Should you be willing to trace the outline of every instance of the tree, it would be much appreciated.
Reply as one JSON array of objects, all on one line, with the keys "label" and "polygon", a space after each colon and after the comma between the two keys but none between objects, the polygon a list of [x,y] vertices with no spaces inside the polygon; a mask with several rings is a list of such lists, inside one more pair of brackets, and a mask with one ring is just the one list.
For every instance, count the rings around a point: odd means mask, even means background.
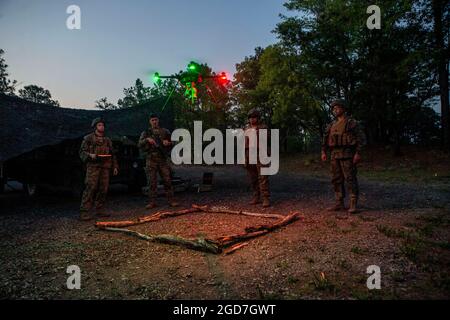
[{"label": "tree", "polygon": [[257,90],[257,87],[261,77],[261,69],[260,60],[264,50],[262,47],[256,47],[254,55],[245,57],[244,61],[236,64],[236,72],[234,75],[234,79],[231,90],[231,101],[234,107],[231,111],[231,115],[235,126],[244,126],[247,120],[247,112],[253,108],[259,108],[262,112],[263,119],[270,124],[272,115],[271,112],[272,107],[267,104],[268,98],[268,92]]},{"label": "tree", "polygon": [[123,90],[125,97],[121,99],[119,99],[117,104],[119,108],[127,108],[136,106],[147,101],[152,98],[151,91],[149,87],[145,87],[141,79],[137,79],[134,86]]},{"label": "tree", "polygon": [[0,93],[8,95],[14,95],[15,91],[15,86],[17,85],[17,81],[15,80],[11,81],[9,78],[9,74],[7,71],[8,66],[5,61],[3,57],[4,53],[5,53],[3,49],[0,49]]},{"label": "tree", "polygon": [[433,27],[434,42],[436,51],[436,62],[439,81],[441,109],[441,122],[443,133],[443,143],[447,149],[450,149],[450,117],[449,94],[449,67],[450,47],[449,42],[450,33],[449,35],[450,25],[450,5],[448,1],[432,0],[432,13],[434,22]]},{"label": "tree", "polygon": [[382,28],[378,30],[369,30],[365,24],[367,3],[358,0],[308,0],[290,0],[284,5],[291,11],[299,14],[284,18],[275,30],[280,40],[280,45],[298,56],[298,61],[302,66],[303,79],[307,80],[304,87],[314,101],[326,109],[332,99],[343,98],[347,101],[351,113],[365,125],[371,143],[395,143],[397,153],[402,142],[410,142],[406,131],[414,122],[414,114],[420,111],[435,94],[436,78],[429,52],[429,42],[430,30],[418,23],[414,11],[417,1],[405,0],[387,0],[383,2],[382,13]]},{"label": "tree", "polygon": [[24,99],[32,102],[46,104],[53,106],[58,107],[60,106],[59,102],[55,100],[52,100],[52,97],[50,91],[38,86],[34,85],[29,85],[24,87],[24,88],[19,90],[19,96]]},{"label": "tree", "polygon": [[95,107],[100,109],[103,110],[114,110],[119,108],[115,105],[109,102],[106,97],[100,99],[95,102],[96,103]]}]

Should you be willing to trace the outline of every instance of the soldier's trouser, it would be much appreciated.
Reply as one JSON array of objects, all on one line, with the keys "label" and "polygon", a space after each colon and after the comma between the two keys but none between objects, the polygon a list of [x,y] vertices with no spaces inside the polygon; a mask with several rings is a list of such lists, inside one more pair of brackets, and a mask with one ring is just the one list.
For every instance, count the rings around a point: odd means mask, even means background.
[{"label": "soldier's trouser", "polygon": [[353,159],[352,158],[348,159],[331,159],[331,169],[332,183],[334,188],[336,200],[340,201],[345,198],[345,190],[344,183],[346,184],[349,193],[352,199],[358,199],[359,193],[359,188],[357,178],[357,167],[353,163]]},{"label": "soldier's trouser", "polygon": [[81,202],[80,211],[88,211],[95,205],[96,210],[98,211],[102,209],[105,203],[109,185],[110,175],[110,168],[94,167],[88,166],[87,168],[85,182],[85,189],[83,193]]},{"label": "soldier's trouser", "polygon": [[270,196],[269,185],[269,180],[267,175],[261,175],[261,165],[257,164],[249,164],[245,166],[251,185],[254,195],[255,196],[259,197],[261,195],[265,198],[269,198]]},{"label": "soldier's trouser", "polygon": [[158,158],[154,159],[152,158],[151,160],[147,160],[146,164],[148,177],[149,187],[149,198],[154,201],[157,197],[157,192],[158,172],[163,180],[165,191],[168,199],[172,199],[174,194],[171,179],[171,173],[170,166],[167,160]]}]

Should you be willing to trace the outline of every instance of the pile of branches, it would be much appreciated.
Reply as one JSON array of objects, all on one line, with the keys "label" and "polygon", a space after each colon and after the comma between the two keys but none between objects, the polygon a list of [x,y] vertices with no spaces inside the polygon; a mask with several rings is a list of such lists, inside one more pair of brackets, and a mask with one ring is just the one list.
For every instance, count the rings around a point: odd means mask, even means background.
[{"label": "pile of branches", "polygon": [[[190,208],[169,212],[157,212],[151,215],[140,217],[135,220],[117,221],[96,222],[95,226],[101,230],[124,233],[144,240],[175,245],[181,246],[200,251],[217,254],[222,253],[229,254],[247,245],[249,240],[266,234],[289,224],[299,219],[300,215],[297,211],[287,215],[255,213],[243,211],[239,211],[207,206],[194,205]],[[275,222],[268,224],[263,224],[245,228],[244,232],[236,234],[218,237],[213,239],[205,238],[188,239],[177,236],[164,234],[156,235],[149,235],[140,233],[126,228],[127,227],[157,221],[163,219],[192,213],[201,212],[229,214],[275,219]]]}]

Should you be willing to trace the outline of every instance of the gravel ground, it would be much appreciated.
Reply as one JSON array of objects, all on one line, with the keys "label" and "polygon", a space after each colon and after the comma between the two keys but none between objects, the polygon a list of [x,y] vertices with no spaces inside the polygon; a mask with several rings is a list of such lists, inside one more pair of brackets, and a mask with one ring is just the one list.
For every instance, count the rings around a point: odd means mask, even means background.
[{"label": "gravel ground", "polygon": [[[6,299],[263,299],[450,299],[450,196],[446,187],[424,185],[392,184],[361,180],[361,214],[349,216],[345,213],[329,213],[324,210],[333,202],[329,178],[282,172],[271,179],[273,206],[267,209],[248,205],[250,196],[244,169],[236,167],[183,167],[175,169],[179,175],[197,180],[205,170],[214,172],[214,190],[208,193],[184,192],[177,195],[182,207],[188,207],[192,204],[207,204],[258,212],[287,214],[294,211],[301,212],[302,219],[270,234],[251,240],[248,245],[230,255],[213,255],[164,244],[151,243],[125,235],[96,230],[91,222],[78,222],[78,200],[62,194],[47,194],[31,200],[18,193],[8,193],[0,196],[0,250],[1,258],[0,297]],[[161,233],[191,237],[204,236],[213,237],[242,231],[246,226],[264,223],[267,219],[219,214],[196,213],[129,228],[149,235]],[[160,198],[161,207],[153,210],[144,210],[145,197],[138,194],[130,194],[121,186],[113,186],[108,199],[108,208],[112,215],[108,220],[120,220],[134,218],[164,209],[165,199]],[[80,266],[82,274],[80,290],[68,290],[66,268],[71,265]],[[368,265],[378,265],[381,269],[381,290],[367,290]]]}]

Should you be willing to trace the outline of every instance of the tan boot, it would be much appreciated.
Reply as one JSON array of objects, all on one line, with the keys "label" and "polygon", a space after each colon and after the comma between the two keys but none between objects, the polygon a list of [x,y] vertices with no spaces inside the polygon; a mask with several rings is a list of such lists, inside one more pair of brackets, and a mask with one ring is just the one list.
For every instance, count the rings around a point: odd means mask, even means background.
[{"label": "tan boot", "polygon": [[179,203],[173,200],[169,200],[169,206],[172,207],[178,207],[179,205]]},{"label": "tan boot", "polygon": [[155,200],[151,200],[147,206],[144,208],[148,209],[152,209],[158,206]]},{"label": "tan boot", "polygon": [[348,211],[348,213],[353,214],[354,214],[358,212],[357,205],[357,199],[353,198],[351,199],[350,200],[350,207]]},{"label": "tan boot", "polygon": [[343,200],[337,200],[333,206],[327,208],[327,211],[338,211],[345,210],[345,206]]},{"label": "tan boot", "polygon": [[80,221],[89,221],[94,219],[94,217],[87,212],[89,211],[85,211],[83,210],[81,211],[80,212]]},{"label": "tan boot", "polygon": [[270,199],[267,197],[266,196],[263,200],[263,207],[265,208],[270,207],[271,203],[270,205]]},{"label": "tan boot", "polygon": [[261,202],[259,194],[254,194],[250,202],[251,205],[255,205]]}]

